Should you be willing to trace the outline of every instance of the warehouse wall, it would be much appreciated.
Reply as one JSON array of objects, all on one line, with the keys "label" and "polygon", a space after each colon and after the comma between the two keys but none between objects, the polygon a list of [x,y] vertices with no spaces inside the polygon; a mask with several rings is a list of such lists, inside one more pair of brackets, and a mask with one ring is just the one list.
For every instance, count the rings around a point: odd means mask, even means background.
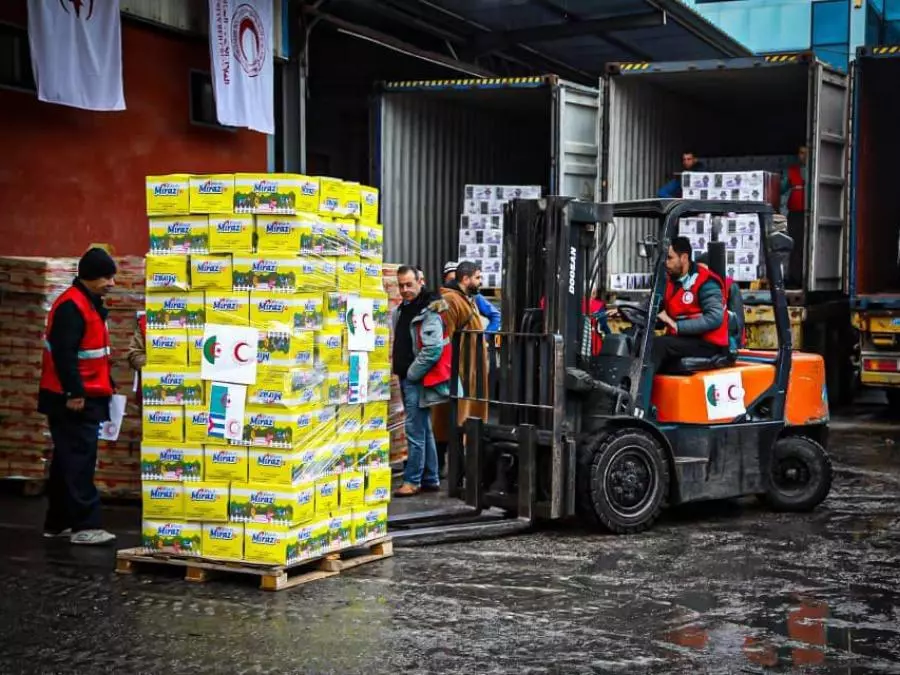
[{"label": "warehouse wall", "polygon": [[[119,254],[144,254],[148,247],[143,176],[153,173],[265,171],[267,164],[267,136],[249,131],[234,132],[192,125],[189,120],[189,72],[193,69],[209,71],[209,51],[206,39],[193,39],[125,20],[122,27],[124,85],[127,111],[99,113],[39,102],[35,94],[0,88],[0,127],[4,132],[0,177],[0,204],[4,204],[0,230],[0,255],[78,256],[92,242],[111,243]],[[22,26],[26,25],[24,2],[2,3],[0,21]]]}]

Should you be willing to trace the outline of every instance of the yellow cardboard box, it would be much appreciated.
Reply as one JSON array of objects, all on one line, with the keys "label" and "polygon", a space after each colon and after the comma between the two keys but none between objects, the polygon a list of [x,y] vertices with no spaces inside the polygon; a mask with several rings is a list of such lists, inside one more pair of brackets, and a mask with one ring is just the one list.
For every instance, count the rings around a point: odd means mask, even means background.
[{"label": "yellow cardboard box", "polygon": [[341,205],[343,194],[343,182],[339,179],[328,177],[320,177],[320,189],[319,212],[322,215],[332,217],[341,216]]},{"label": "yellow cardboard box", "polygon": [[156,407],[144,406],[142,413],[142,440],[147,443],[179,444],[184,442],[184,409],[180,406]]},{"label": "yellow cardboard box", "polygon": [[199,556],[203,554],[202,543],[202,531],[200,523],[190,523],[177,519],[143,519],[142,524],[142,546],[149,552],[158,552],[186,556]]},{"label": "yellow cardboard box", "polygon": [[204,557],[227,560],[241,560],[244,556],[244,525],[233,523],[204,523],[202,527],[202,549]]},{"label": "yellow cardboard box", "polygon": [[251,256],[237,255],[233,256],[233,289],[244,291],[265,291],[285,293],[294,293],[298,285],[298,280],[302,273],[302,259],[281,253],[265,253],[255,257]]},{"label": "yellow cardboard box", "polygon": [[363,420],[363,407],[359,404],[339,406],[337,416],[337,435],[348,436],[355,438],[362,430]]},{"label": "yellow cardboard box", "polygon": [[149,250],[152,255],[188,254],[202,254],[209,251],[208,218],[205,216],[188,216],[177,216],[151,217],[149,221]]},{"label": "yellow cardboard box", "polygon": [[232,260],[230,255],[222,254],[215,254],[211,255],[190,255],[191,278],[190,282],[193,289],[212,289],[228,291],[232,290]]},{"label": "yellow cardboard box", "polygon": [[360,188],[361,204],[361,212],[359,217],[360,223],[371,224],[376,224],[379,220],[379,189],[361,184]]},{"label": "yellow cardboard box", "polygon": [[360,255],[363,259],[378,261],[382,261],[384,240],[383,226],[378,224],[359,224],[357,231],[357,238],[359,243]]},{"label": "yellow cardboard box", "polygon": [[231,292],[208,290],[205,295],[205,311],[207,323],[241,326],[248,326],[250,313],[250,297],[248,292],[233,291]]},{"label": "yellow cardboard box", "polygon": [[386,502],[390,499],[392,480],[392,472],[390,466],[375,468],[370,468],[365,471],[366,481],[364,499],[365,504],[369,506]]},{"label": "yellow cardboard box", "polygon": [[356,255],[341,256],[337,260],[337,286],[339,291],[351,291],[358,292],[360,289],[361,271],[360,256]]},{"label": "yellow cardboard box", "polygon": [[185,215],[190,213],[190,193],[189,174],[168,174],[170,175],[146,176],[146,202],[147,214],[151,216],[166,215]]},{"label": "yellow cardboard box", "polygon": [[304,319],[305,303],[303,299],[295,295],[289,295],[264,291],[251,291],[250,300],[250,325],[260,330],[281,333],[289,333],[299,330],[299,325]]},{"label": "yellow cardboard box", "polygon": [[234,176],[230,174],[214,174],[212,175],[197,175],[191,176],[189,181],[190,191],[190,212],[197,214],[231,214],[234,206]]},{"label": "yellow cardboard box", "polygon": [[352,545],[353,531],[352,523],[353,525],[352,510],[343,508],[331,514],[329,521],[329,540],[327,548],[329,552],[337,552],[349,547]]},{"label": "yellow cardboard box", "polygon": [[145,295],[145,307],[148,329],[193,329],[202,328],[205,323],[204,296],[203,292],[184,292],[164,293],[160,292]]},{"label": "yellow cardboard box", "polygon": [[253,237],[255,229],[254,216],[247,214],[234,214],[230,215],[209,215],[209,250],[213,253],[250,253],[253,249]]},{"label": "yellow cardboard box", "polygon": [[329,247],[329,241],[334,238],[335,227],[331,218],[313,213],[302,213],[297,215],[300,222],[300,251],[301,255],[315,258],[325,255]]},{"label": "yellow cardboard box", "polygon": [[368,383],[367,400],[371,402],[374,401],[389,401],[392,371],[391,367],[389,363],[374,363],[370,362],[368,368]]},{"label": "yellow cardboard box", "polygon": [[361,214],[361,185],[357,182],[344,181],[342,188],[341,211],[345,217],[349,218],[358,219]]},{"label": "yellow cardboard box", "polygon": [[346,324],[346,316],[349,294],[344,292],[329,292],[324,295],[325,308],[323,319],[324,325],[324,329],[339,329],[343,330]]},{"label": "yellow cardboard box", "polygon": [[303,220],[295,215],[280,215],[276,216],[260,215],[256,217],[257,251],[262,254],[277,253],[296,255],[300,252],[300,245]]},{"label": "yellow cardboard box", "polygon": [[141,468],[141,479],[147,481],[199,482],[203,480],[203,446],[184,444],[177,444],[159,445],[142,443],[140,452]]},{"label": "yellow cardboard box", "polygon": [[344,363],[343,332],[343,328],[327,328],[329,329],[315,332],[316,360],[316,364],[320,364],[326,367],[331,368],[340,367]]},{"label": "yellow cardboard box", "polygon": [[388,363],[391,361],[390,346],[390,329],[382,327],[375,327],[375,339],[374,350],[369,353],[369,361],[377,363]]},{"label": "yellow cardboard box", "polygon": [[357,229],[356,221],[350,218],[335,218],[333,237],[329,240],[329,244],[326,250],[326,255],[341,256],[358,256]]},{"label": "yellow cardboard box", "polygon": [[234,213],[275,214],[292,214],[296,212],[299,195],[301,190],[301,176],[297,174],[255,173],[237,173],[235,177]]},{"label": "yellow cardboard box", "polygon": [[296,525],[312,519],[315,500],[315,487],[308,482],[295,486],[282,486],[248,483],[231,483],[230,518],[231,522],[261,523],[286,526]]},{"label": "yellow cardboard box", "polygon": [[365,494],[365,473],[358,471],[347,471],[340,474],[339,501],[340,508],[345,509],[361,507],[365,502],[364,498]]},{"label": "yellow cardboard box", "polygon": [[383,276],[381,261],[361,259],[360,264],[360,288],[363,293],[370,291],[378,292],[383,290]]},{"label": "yellow cardboard box", "polygon": [[185,406],[185,443],[195,445],[228,445],[228,441],[222,441],[208,436],[209,422],[209,417],[208,406],[198,403],[199,404]]},{"label": "yellow cardboard box", "polygon": [[362,407],[361,432],[387,432],[388,428],[387,424],[388,420],[388,401],[374,401],[368,400]]},{"label": "yellow cardboard box", "polygon": [[299,197],[297,203],[297,210],[309,214],[314,214],[318,211],[320,187],[320,182],[318,178],[304,175],[299,175],[300,189]]},{"label": "yellow cardboard box", "polygon": [[142,481],[142,508],[144,517],[150,519],[184,519],[184,484],[175,482]]},{"label": "yellow cardboard box", "polygon": [[244,559],[249,562],[262,564],[279,565],[289,565],[299,561],[299,553],[298,528],[294,527],[267,525],[247,524],[245,528],[244,547]]},{"label": "yellow cardboard box", "polygon": [[259,369],[257,373],[270,368],[290,368],[300,366],[312,366],[314,362],[314,333],[306,331],[295,333],[289,333],[278,331],[261,331],[259,337],[257,357]]},{"label": "yellow cardboard box", "polygon": [[349,397],[349,374],[343,366],[337,366],[338,369],[332,368],[328,370],[325,387],[326,397],[326,403],[333,405],[347,405]]},{"label": "yellow cardboard box", "polygon": [[203,383],[200,376],[199,368],[187,366],[173,366],[166,368],[159,366],[149,366],[142,370],[141,385],[142,403],[146,406],[198,405],[203,402]]},{"label": "yellow cardboard box", "polygon": [[148,255],[145,259],[146,288],[148,292],[177,290],[186,291],[190,290],[188,267],[188,258],[184,255]]},{"label": "yellow cardboard box", "polygon": [[359,463],[360,468],[378,468],[389,466],[390,458],[390,436],[388,431],[380,431],[378,432],[369,432],[361,433],[357,440]]},{"label": "yellow cardboard box", "polygon": [[246,483],[248,478],[249,464],[249,453],[247,448],[238,446],[223,446],[206,444],[204,448],[204,471],[206,480],[220,482],[233,482]]},{"label": "yellow cardboard box", "polygon": [[229,518],[229,482],[208,482],[185,484],[184,493],[184,518],[189,521],[193,520],[217,522],[227,522]]},{"label": "yellow cardboard box", "polygon": [[154,367],[158,366],[169,367],[187,368],[188,362],[188,340],[186,331],[173,329],[162,330],[158,329],[148,329],[145,342],[145,347],[148,366]]},{"label": "yellow cardboard box", "polygon": [[303,468],[302,452],[291,450],[265,449],[251,448],[249,452],[250,459],[249,474],[249,482],[256,484],[289,486],[299,484],[302,478]]},{"label": "yellow cardboard box", "polygon": [[315,481],[315,514],[326,516],[332,511],[336,510],[339,506],[339,478],[336,476],[327,476],[319,479]]},{"label": "yellow cardboard box", "polygon": [[305,256],[297,259],[300,269],[297,285],[298,291],[333,291],[337,288],[336,271],[336,264],[334,258]]}]

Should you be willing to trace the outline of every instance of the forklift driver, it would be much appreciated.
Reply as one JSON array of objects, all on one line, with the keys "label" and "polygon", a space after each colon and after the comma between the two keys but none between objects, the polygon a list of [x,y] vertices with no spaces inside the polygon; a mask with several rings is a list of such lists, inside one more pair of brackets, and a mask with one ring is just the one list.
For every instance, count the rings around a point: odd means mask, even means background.
[{"label": "forklift driver", "polygon": [[652,365],[654,373],[664,371],[669,362],[688,357],[711,358],[729,353],[728,319],[724,305],[724,285],[720,278],[706,267],[691,262],[692,254],[690,241],[685,237],[677,237],[672,240],[665,263],[668,275],[663,308],[657,318],[666,326],[666,335],[655,339],[653,343]]}]

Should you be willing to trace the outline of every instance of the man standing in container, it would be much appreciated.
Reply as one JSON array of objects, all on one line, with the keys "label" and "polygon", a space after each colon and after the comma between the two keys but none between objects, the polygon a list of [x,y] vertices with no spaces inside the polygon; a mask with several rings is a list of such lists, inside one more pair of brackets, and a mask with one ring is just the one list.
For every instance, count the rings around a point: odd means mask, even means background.
[{"label": "man standing in container", "polygon": [[406,418],[405,425],[408,447],[408,455],[404,470],[403,483],[393,494],[398,498],[414,496],[422,491],[436,491],[440,489],[438,460],[429,407],[445,400],[449,394],[450,356],[445,327],[440,313],[446,304],[435,294],[426,289],[424,278],[416,267],[400,266],[397,276],[399,291],[403,301],[392,314],[394,340],[392,357],[393,371],[399,378]]},{"label": "man standing in container", "polygon": [[[658,190],[658,198],[678,199],[682,198],[682,176],[679,174]],[[684,172],[700,172],[705,171],[705,167],[697,158],[693,152],[684,152],[682,156],[682,167]]]},{"label": "man standing in container", "polygon": [[808,150],[807,146],[800,146],[797,157],[798,162],[789,166],[782,179],[781,188],[782,197],[786,197],[786,204],[788,233],[795,243],[791,252],[786,282],[788,286],[795,288],[802,288],[803,270],[803,258],[805,243],[806,198],[805,191],[808,173],[807,168]]},{"label": "man standing in container", "polygon": [[[501,324],[501,314],[499,309],[478,291],[473,297],[477,308],[480,315],[489,321],[483,330],[487,333],[494,333],[500,330]],[[455,261],[449,261],[444,265],[443,272],[443,283],[446,285],[456,280],[456,271],[459,264]]]},{"label": "man standing in container", "polygon": [[99,495],[94,480],[100,423],[109,419],[110,400],[115,388],[111,374],[109,333],[106,322],[108,312],[102,299],[115,284],[116,264],[102,248],[91,248],[79,260],[77,276],[72,285],[55,300],[48,314],[37,410],[46,415],[54,447],[47,486],[49,504],[44,529],[44,537],[68,537],[71,543],[93,545],[111,542],[116,536],[100,528],[101,509]]}]

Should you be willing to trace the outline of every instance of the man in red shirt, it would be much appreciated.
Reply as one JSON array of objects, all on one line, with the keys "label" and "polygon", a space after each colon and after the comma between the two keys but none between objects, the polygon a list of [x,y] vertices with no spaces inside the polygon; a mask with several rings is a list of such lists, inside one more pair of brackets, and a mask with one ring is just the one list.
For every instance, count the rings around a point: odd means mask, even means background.
[{"label": "man in red shirt", "polygon": [[725,310],[723,281],[705,266],[691,262],[692,253],[690,241],[685,237],[677,237],[672,240],[665,263],[668,276],[662,311],[658,313],[658,318],[666,327],[666,335],[654,339],[651,359],[655,373],[672,361],[687,357],[699,357],[708,358],[727,354],[729,342],[727,314]]},{"label": "man in red shirt", "polygon": [[71,287],[62,293],[53,304],[48,315],[37,411],[46,415],[54,447],[47,486],[49,504],[44,529],[45,537],[67,537],[71,543],[93,545],[111,542],[116,537],[100,528],[100,500],[94,481],[100,423],[109,419],[110,400],[115,388],[111,374],[109,335],[106,323],[108,312],[102,299],[115,284],[116,264],[102,248],[91,248],[79,261],[78,274]]},{"label": "man in red shirt", "polygon": [[808,155],[808,149],[805,145],[798,148],[797,163],[790,166],[782,178],[781,191],[782,197],[786,197],[786,202],[788,233],[794,241],[794,247],[791,253],[787,274],[786,284],[792,288],[801,288],[803,279],[803,258],[805,242],[806,198],[805,190],[808,177],[807,161]]}]

